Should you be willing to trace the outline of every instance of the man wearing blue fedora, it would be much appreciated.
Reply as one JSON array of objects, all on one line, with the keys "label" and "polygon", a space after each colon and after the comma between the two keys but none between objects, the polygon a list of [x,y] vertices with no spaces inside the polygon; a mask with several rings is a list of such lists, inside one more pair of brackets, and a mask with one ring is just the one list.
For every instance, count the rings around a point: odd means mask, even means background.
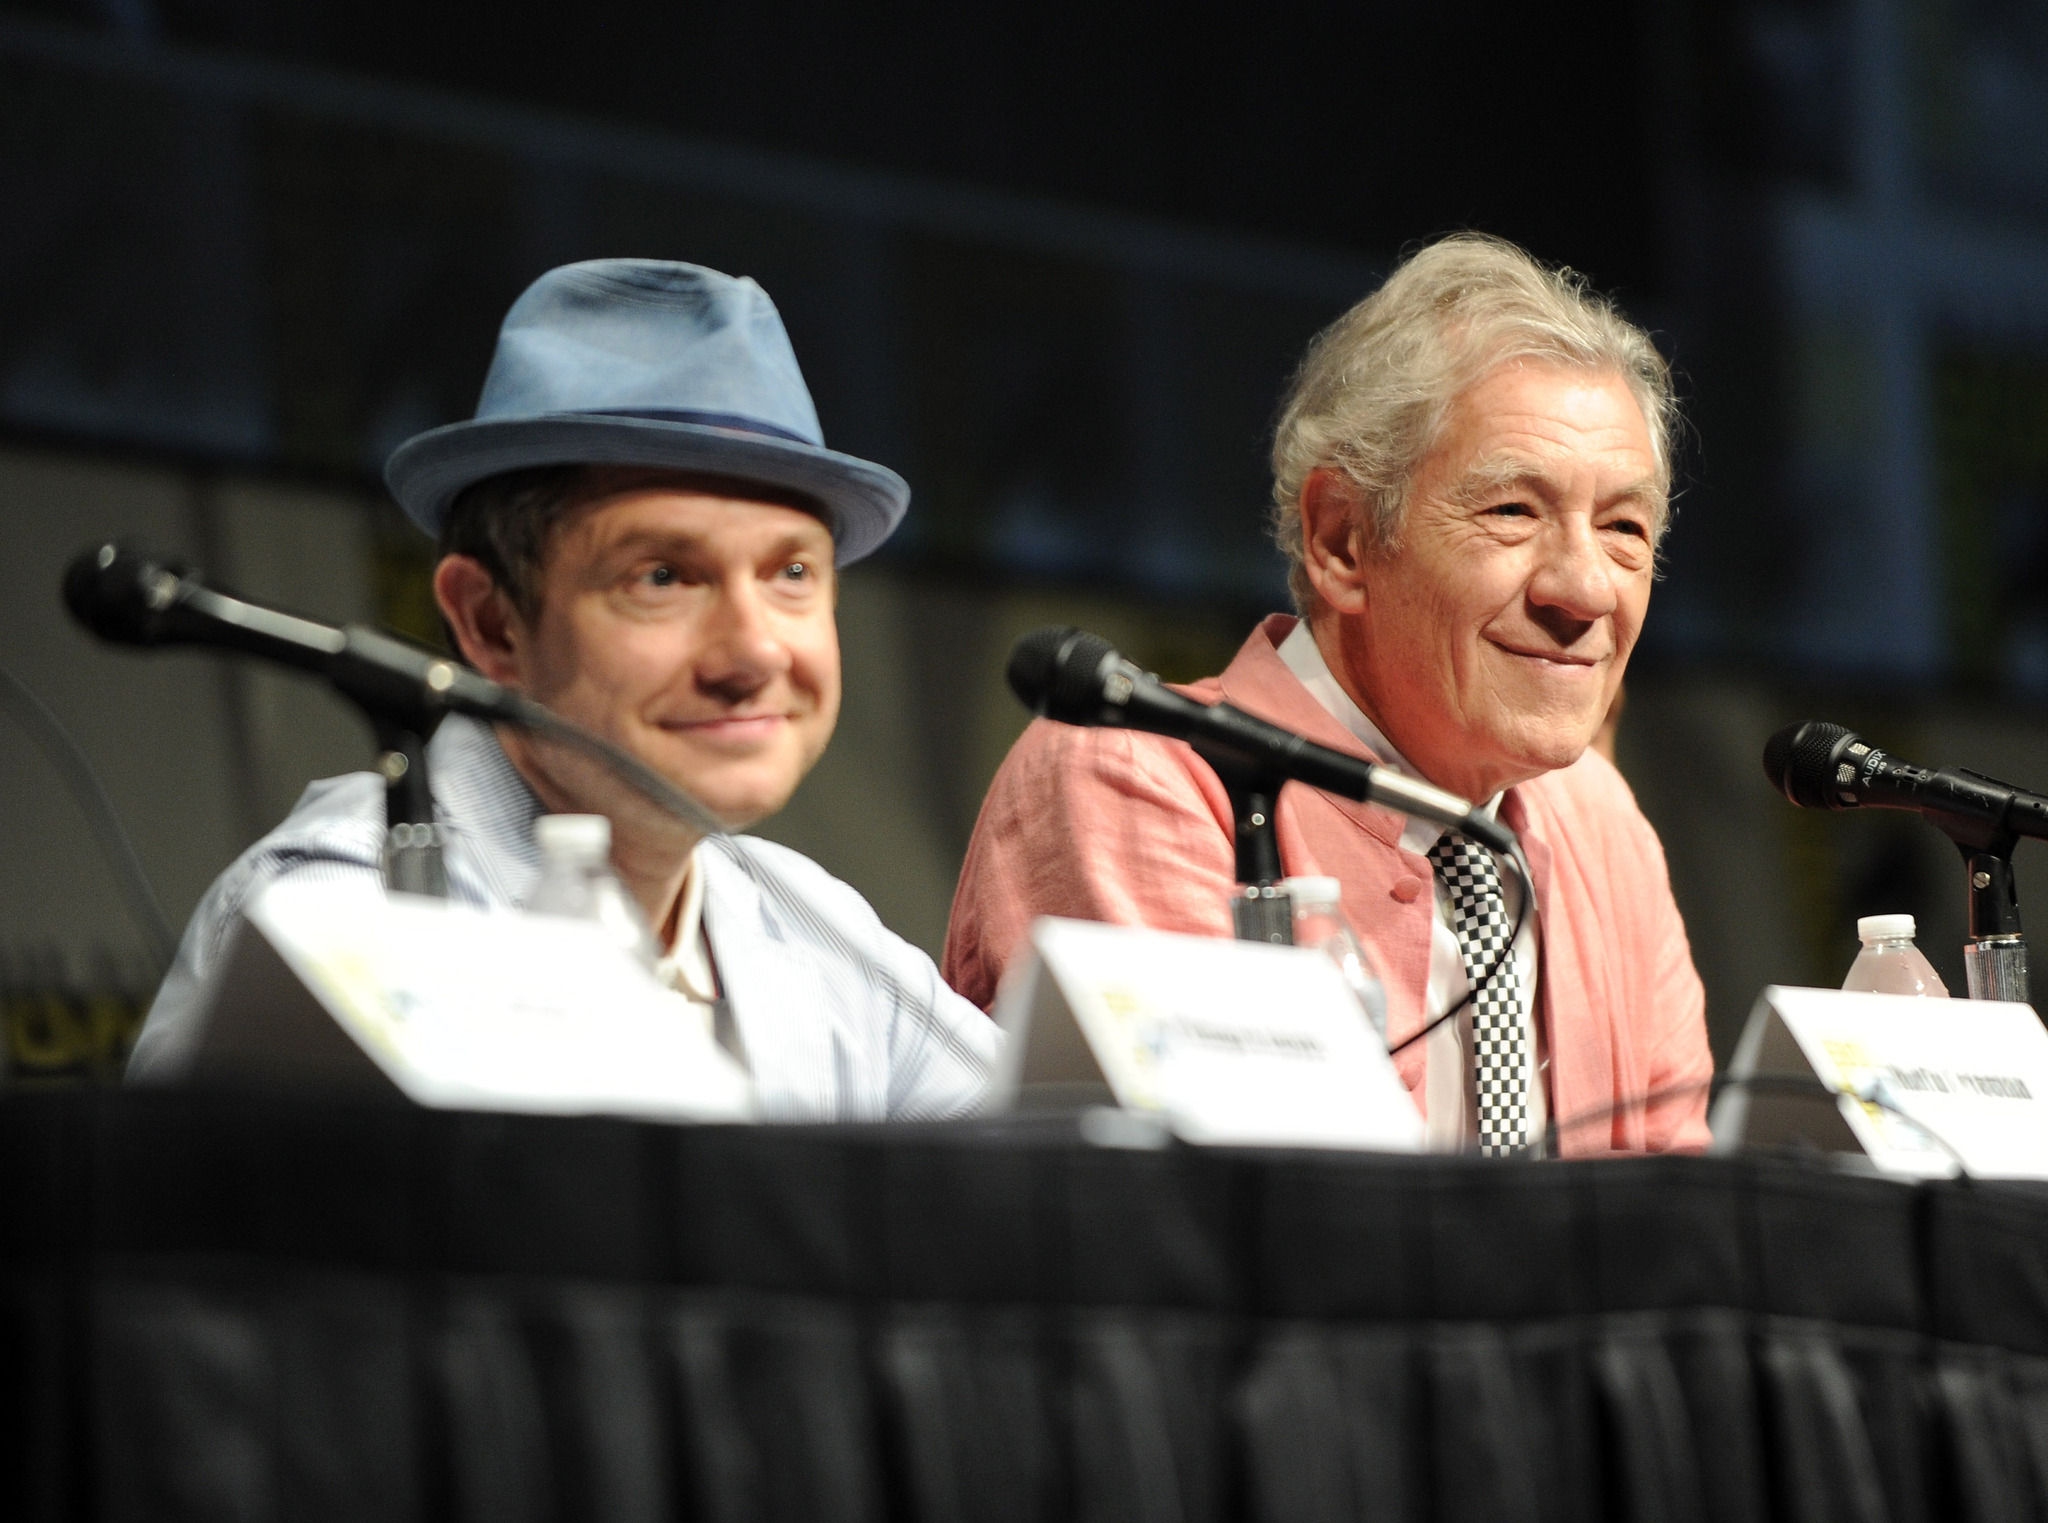
[{"label": "man wearing blue fedora", "polygon": [[[758,286],[692,264],[605,259],[549,271],[516,302],[506,319],[475,418],[413,437],[390,457],[386,481],[411,518],[439,541],[435,596],[460,652],[484,675],[524,692],[651,765],[738,831],[778,811],[830,741],[840,702],[835,569],[873,552],[901,522],[910,490],[893,471],[825,448],[815,411],[775,307]],[[609,816],[614,866],[658,933],[662,974],[751,1068],[764,1116],[795,1119],[926,1118],[967,1112],[980,1100],[998,1040],[985,1015],[948,989],[927,957],[888,931],[856,892],[799,854],[752,837],[702,834],[657,811],[591,764],[519,734],[453,716],[435,734],[427,755],[452,898],[480,905],[519,907],[539,879],[534,820],[551,811]],[[312,785],[290,818],[231,865],[200,904],[134,1051],[131,1077],[174,1077],[190,1059],[206,991],[244,906],[282,876],[381,884],[383,782],[367,772]]]}]

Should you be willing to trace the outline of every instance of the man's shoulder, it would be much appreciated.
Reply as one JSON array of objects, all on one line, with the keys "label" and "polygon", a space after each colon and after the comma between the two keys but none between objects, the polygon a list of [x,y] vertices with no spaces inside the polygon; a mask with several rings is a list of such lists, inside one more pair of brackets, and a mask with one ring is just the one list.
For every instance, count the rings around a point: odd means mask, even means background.
[{"label": "man's shoulder", "polygon": [[[1054,798],[1090,781],[1109,783],[1120,791],[1128,788],[1177,787],[1190,778],[1200,781],[1207,768],[1184,741],[1119,726],[1087,727],[1041,718],[1033,720],[1016,740],[998,772],[998,786],[1010,789],[1022,788],[1037,798]],[[1203,702],[1214,702],[1220,694],[1213,678],[1176,689]]]},{"label": "man's shoulder", "polygon": [[216,915],[238,913],[250,892],[296,865],[324,861],[371,868],[380,867],[384,830],[384,785],[375,774],[365,772],[312,781],[287,817],[243,851],[217,879],[207,905]]},{"label": "man's shoulder", "polygon": [[385,825],[386,787],[380,776],[367,771],[339,775],[310,782],[286,819],[255,844],[252,851],[302,840],[332,839],[338,842],[368,841],[374,850],[381,848]]},{"label": "man's shoulder", "polygon": [[380,872],[385,828],[385,787],[380,777],[364,771],[311,782],[288,817],[246,849],[217,880],[210,907],[215,917],[230,917],[239,913],[256,890],[286,872],[319,862]]},{"label": "man's shoulder", "polygon": [[130,1076],[141,1081],[174,1077],[190,1059],[200,1011],[234,929],[252,902],[271,884],[290,874],[311,874],[330,884],[381,885],[380,860],[384,829],[382,780],[370,773],[356,773],[312,782],[287,818],[246,849],[216,879],[193,912],[130,1060]]}]

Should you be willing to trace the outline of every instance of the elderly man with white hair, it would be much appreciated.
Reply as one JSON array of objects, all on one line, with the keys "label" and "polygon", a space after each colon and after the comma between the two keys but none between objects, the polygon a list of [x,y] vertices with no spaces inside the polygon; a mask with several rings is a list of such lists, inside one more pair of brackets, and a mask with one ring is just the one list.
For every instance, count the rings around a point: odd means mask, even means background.
[{"label": "elderly man with white hair", "polygon": [[[1658,839],[1614,766],[1590,749],[1642,627],[1667,517],[1676,412],[1667,367],[1650,340],[1569,272],[1547,269],[1507,242],[1466,233],[1427,245],[1314,342],[1293,384],[1275,434],[1273,522],[1300,617],[1269,616],[1222,674],[1187,689],[1481,802],[1520,834],[1535,895],[1462,834],[1294,785],[1281,794],[1275,820],[1284,871],[1340,879],[1346,912],[1386,982],[1390,1044],[1435,1146],[1510,1155],[1540,1146],[1550,1122],[1563,1154],[1700,1148],[1711,1070],[1700,987]],[[943,971],[957,989],[986,1008],[1035,915],[1049,914],[1228,936],[1234,875],[1232,806],[1213,771],[1184,744],[1129,730],[1072,728],[1039,720],[1017,741],[984,802],[955,901]]]}]

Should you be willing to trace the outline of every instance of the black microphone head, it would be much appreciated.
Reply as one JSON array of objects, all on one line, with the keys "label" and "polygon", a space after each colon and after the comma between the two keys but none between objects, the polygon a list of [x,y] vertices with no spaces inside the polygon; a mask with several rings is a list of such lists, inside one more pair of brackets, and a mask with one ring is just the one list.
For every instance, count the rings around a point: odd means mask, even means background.
[{"label": "black microphone head", "polygon": [[1006,667],[1006,679],[1020,701],[1035,713],[1041,712],[1055,675],[1059,650],[1076,631],[1070,627],[1048,626],[1034,631],[1020,638],[1014,645]]},{"label": "black microphone head", "polygon": [[1005,674],[1018,699],[1034,712],[1067,723],[1092,723],[1102,706],[1102,671],[1105,661],[1115,655],[1114,647],[1101,637],[1069,627],[1050,626],[1025,635],[1014,645]]},{"label": "black microphone head", "polygon": [[62,584],[62,601],[76,620],[101,638],[118,643],[152,645],[167,637],[162,615],[173,605],[180,580],[187,572],[184,566],[117,541],[107,541],[85,550],[68,565]]},{"label": "black microphone head", "polygon": [[1764,771],[1773,788],[1797,806],[1813,808],[1840,808],[1834,777],[1843,751],[1857,740],[1855,734],[1842,726],[1820,721],[1807,721],[1784,727],[1768,739],[1763,756]]}]

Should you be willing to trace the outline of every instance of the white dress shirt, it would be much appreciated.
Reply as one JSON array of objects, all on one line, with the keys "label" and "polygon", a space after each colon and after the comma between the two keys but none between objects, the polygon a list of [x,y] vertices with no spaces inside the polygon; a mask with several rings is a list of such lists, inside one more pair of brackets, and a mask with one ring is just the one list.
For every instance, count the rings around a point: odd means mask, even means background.
[{"label": "white dress shirt", "polygon": [[[1426,1074],[1424,1090],[1428,1144],[1435,1151],[1462,1151],[1477,1136],[1471,1091],[1472,1011],[1469,1004],[1457,1017],[1436,1027],[1424,1040]],[[1332,675],[1304,618],[1277,648],[1282,661],[1319,703],[1382,762],[1411,777],[1427,781],[1393,746]],[[1536,1010],[1539,945],[1536,908],[1531,904],[1511,950],[1521,989],[1526,1052],[1529,1060],[1528,1118],[1531,1144],[1540,1143],[1547,1116],[1544,1078],[1547,1067]],[[1435,908],[1430,969],[1424,1002],[1425,1020],[1434,1021],[1468,993],[1470,987],[1444,884],[1431,869]],[[1442,826],[1410,817],[1399,841],[1401,849],[1426,857],[1443,833]],[[1500,874],[1506,912],[1512,922],[1522,905],[1523,887],[1516,873]],[[1489,817],[1495,816],[1502,796],[1497,794],[1482,807]]]},{"label": "white dress shirt", "polygon": [[[795,1121],[922,1120],[973,1113],[980,1105],[1001,1044],[997,1028],[982,1012],[946,987],[929,958],[888,931],[857,892],[796,852],[752,836],[708,838],[696,848],[672,947],[679,995],[729,1025],[725,1038],[751,1069],[765,1119]],[[385,809],[381,776],[357,773],[312,784],[288,819],[229,866],[196,909],[131,1057],[129,1077],[140,1082],[174,1081],[192,1062],[211,989],[245,905],[284,876],[381,894]],[[446,834],[450,899],[476,908],[515,909],[527,902],[542,872],[532,822],[545,811],[486,724],[450,715],[427,745],[436,815]]]}]

